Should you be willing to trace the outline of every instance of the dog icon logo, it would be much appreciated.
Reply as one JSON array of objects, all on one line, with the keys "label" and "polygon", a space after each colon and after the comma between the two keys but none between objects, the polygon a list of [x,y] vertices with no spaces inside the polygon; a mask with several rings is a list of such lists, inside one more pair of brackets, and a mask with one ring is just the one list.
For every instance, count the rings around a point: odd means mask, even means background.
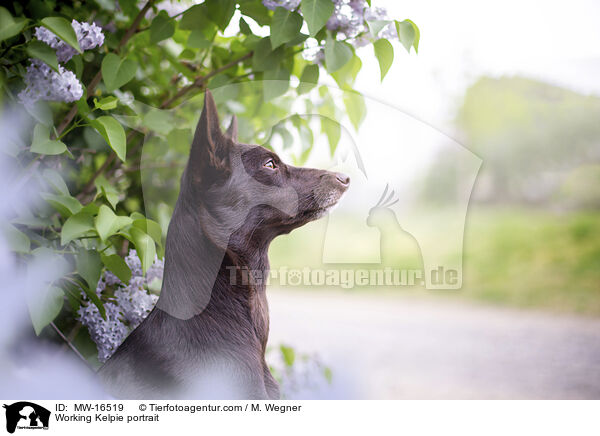
[{"label": "dog icon logo", "polygon": [[6,428],[9,433],[14,433],[16,429],[48,429],[50,416],[51,412],[45,408],[37,404],[30,402],[22,401],[8,405],[4,405],[6,417]]}]

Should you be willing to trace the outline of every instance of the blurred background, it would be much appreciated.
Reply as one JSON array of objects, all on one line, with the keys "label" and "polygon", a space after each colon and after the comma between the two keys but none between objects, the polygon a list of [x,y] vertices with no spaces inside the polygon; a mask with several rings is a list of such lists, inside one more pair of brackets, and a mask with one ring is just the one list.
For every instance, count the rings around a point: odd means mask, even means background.
[{"label": "blurred background", "polygon": [[[419,23],[422,37],[418,57],[401,53],[383,83],[377,84],[378,68],[372,63],[364,63],[355,87],[370,98],[389,104],[463,145],[482,160],[469,203],[464,232],[462,289],[458,290],[425,290],[421,287],[386,289],[365,286],[342,292],[331,288],[310,287],[272,291],[272,337],[330,357],[336,375],[346,376],[336,387],[341,396],[403,398],[598,398],[600,394],[600,176],[600,31],[595,22],[600,15],[599,4],[587,0],[573,3],[512,1],[493,3],[460,0],[452,2],[381,2],[394,17],[405,13]],[[424,153],[423,178],[416,195],[439,210],[458,201],[457,181],[461,176],[460,163],[443,153]],[[318,251],[327,233],[326,224],[318,223],[311,229],[303,228],[274,242],[271,251],[272,266],[319,264]],[[399,128],[395,134],[413,149],[422,147],[420,139]],[[342,232],[336,243],[343,251],[355,246],[353,233]],[[400,250],[387,253],[386,264],[407,265]],[[373,141],[394,142],[388,132]],[[444,227],[444,214],[438,215],[439,225]]]}]

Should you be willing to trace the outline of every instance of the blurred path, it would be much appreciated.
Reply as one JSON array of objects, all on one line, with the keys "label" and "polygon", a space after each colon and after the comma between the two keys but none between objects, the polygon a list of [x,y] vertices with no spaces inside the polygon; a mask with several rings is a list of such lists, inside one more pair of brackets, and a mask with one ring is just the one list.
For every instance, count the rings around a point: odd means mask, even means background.
[{"label": "blurred path", "polygon": [[306,292],[270,290],[269,297],[271,316],[270,344],[286,343],[294,346],[301,352],[317,352],[323,361],[333,368],[335,386],[317,396],[328,398],[419,398],[535,399],[600,398],[600,320],[484,306],[443,299],[345,293],[313,290]]}]

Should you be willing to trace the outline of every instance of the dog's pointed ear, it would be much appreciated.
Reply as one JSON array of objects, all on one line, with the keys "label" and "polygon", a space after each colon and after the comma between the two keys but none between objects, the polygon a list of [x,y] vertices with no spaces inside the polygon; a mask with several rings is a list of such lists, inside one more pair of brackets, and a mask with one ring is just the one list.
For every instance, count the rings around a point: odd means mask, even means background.
[{"label": "dog's pointed ear", "polygon": [[238,134],[238,123],[237,118],[234,114],[231,121],[231,122],[226,132],[226,134],[233,142],[237,142]]},{"label": "dog's pointed ear", "polygon": [[227,174],[229,170],[229,148],[231,141],[223,133],[220,127],[216,104],[211,92],[208,89],[205,94],[204,105],[195,133],[191,148],[189,162],[189,168],[195,181],[211,181],[223,174]]}]

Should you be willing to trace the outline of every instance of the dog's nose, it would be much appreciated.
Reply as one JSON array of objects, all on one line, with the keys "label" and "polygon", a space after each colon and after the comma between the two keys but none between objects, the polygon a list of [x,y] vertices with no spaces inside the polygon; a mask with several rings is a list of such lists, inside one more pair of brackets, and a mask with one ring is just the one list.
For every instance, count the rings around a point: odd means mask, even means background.
[{"label": "dog's nose", "polygon": [[335,173],[336,179],[345,187],[347,187],[349,185],[350,181],[350,177],[347,175],[343,173]]}]

